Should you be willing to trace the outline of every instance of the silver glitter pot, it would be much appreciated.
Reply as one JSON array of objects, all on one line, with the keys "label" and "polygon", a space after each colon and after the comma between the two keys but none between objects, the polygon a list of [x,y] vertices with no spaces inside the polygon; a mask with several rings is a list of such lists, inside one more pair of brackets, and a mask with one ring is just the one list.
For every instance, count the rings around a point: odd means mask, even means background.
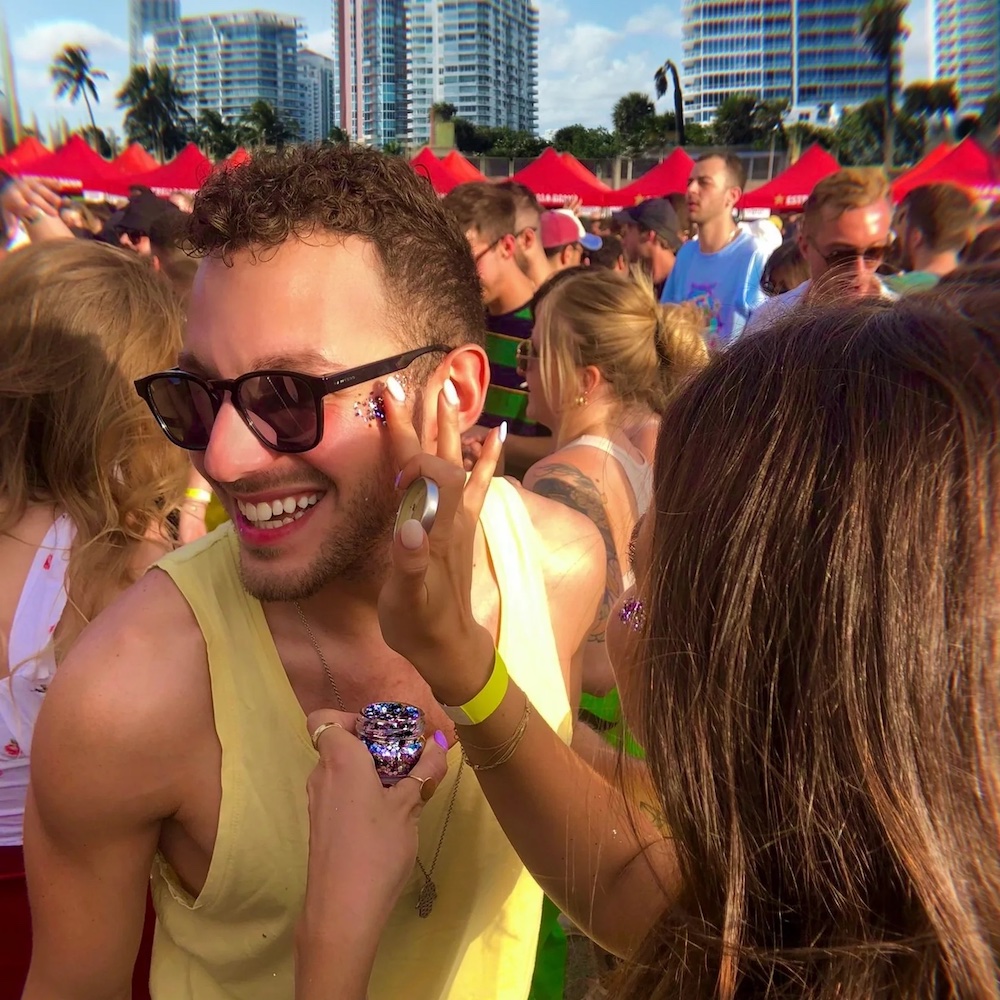
[{"label": "silver glitter pot", "polygon": [[371,754],[383,785],[390,786],[407,776],[420,758],[424,745],[425,718],[422,710],[414,706],[397,702],[377,702],[368,705],[357,715],[356,732]]}]

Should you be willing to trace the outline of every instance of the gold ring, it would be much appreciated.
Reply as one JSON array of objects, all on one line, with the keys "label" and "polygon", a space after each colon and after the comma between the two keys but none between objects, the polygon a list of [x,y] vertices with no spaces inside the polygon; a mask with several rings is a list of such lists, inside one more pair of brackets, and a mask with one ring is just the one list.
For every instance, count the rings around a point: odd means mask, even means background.
[{"label": "gold ring", "polygon": [[[428,802],[436,790],[437,784],[433,777],[427,776],[422,778],[412,774],[409,774],[403,777],[417,781],[421,787],[420,795],[423,802]],[[428,782],[432,783],[428,788]]]},{"label": "gold ring", "polygon": [[328,722],[320,725],[315,729],[310,738],[313,746],[318,751],[318,741],[321,735],[329,728],[338,728],[343,729],[343,726],[335,722]]}]

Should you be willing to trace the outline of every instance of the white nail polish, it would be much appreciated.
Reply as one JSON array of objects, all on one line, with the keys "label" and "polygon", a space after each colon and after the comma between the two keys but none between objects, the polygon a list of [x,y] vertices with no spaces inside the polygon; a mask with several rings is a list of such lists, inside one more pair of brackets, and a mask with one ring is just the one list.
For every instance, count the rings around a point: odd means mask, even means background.
[{"label": "white nail polish", "polygon": [[499,434],[499,440],[501,444],[504,444],[506,440],[508,431],[508,426],[506,420],[500,425]]},{"label": "white nail polish", "polygon": [[401,385],[395,376],[390,375],[387,379],[385,384],[387,390],[396,401],[401,403],[405,401],[405,394]]},{"label": "white nail polish", "polygon": [[446,400],[451,406],[459,406],[459,397],[455,385],[451,379],[447,378],[444,382],[442,391]]}]

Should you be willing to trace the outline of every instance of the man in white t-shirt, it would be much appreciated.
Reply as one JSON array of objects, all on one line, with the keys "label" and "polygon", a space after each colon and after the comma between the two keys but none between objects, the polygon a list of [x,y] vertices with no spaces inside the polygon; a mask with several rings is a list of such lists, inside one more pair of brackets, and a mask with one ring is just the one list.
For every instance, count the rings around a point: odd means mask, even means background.
[{"label": "man in white t-shirt", "polygon": [[886,288],[876,273],[889,250],[892,218],[888,181],[878,168],[846,168],[820,181],[806,202],[798,236],[799,247],[809,267],[810,280],[787,292],[769,299],[754,315],[745,332],[755,332],[774,322],[801,303],[817,303],[872,296],[894,299],[896,295]]}]

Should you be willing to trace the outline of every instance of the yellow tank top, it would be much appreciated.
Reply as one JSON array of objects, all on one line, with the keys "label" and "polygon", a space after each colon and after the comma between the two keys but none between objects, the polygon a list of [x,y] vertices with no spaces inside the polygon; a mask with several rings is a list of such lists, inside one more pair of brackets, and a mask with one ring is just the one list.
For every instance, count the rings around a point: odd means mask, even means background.
[{"label": "yellow tank top", "polygon": [[[243,590],[238,575],[238,544],[230,524],[159,562],[191,605],[206,641],[217,734],[222,748],[222,797],[216,844],[205,885],[196,900],[185,892],[162,857],[154,865],[152,888],[158,917],[151,975],[152,1000],[290,1000],[293,996],[293,933],[304,898],[308,834],[306,780],[317,759],[306,732],[305,719],[279,659],[261,605]],[[421,919],[415,909],[422,878],[416,869],[384,932],[368,994],[373,1000],[406,997],[412,1000],[519,1000],[528,996],[535,953],[542,894],[511,848],[469,768],[465,767],[434,875],[439,895],[429,918]],[[572,718],[551,628],[535,530],[513,485],[498,478],[491,487],[481,521],[500,592],[500,650],[513,676],[551,726],[567,741],[571,738]],[[457,746],[450,751],[448,777],[421,815],[419,857],[428,866],[437,847],[461,757]]]}]

